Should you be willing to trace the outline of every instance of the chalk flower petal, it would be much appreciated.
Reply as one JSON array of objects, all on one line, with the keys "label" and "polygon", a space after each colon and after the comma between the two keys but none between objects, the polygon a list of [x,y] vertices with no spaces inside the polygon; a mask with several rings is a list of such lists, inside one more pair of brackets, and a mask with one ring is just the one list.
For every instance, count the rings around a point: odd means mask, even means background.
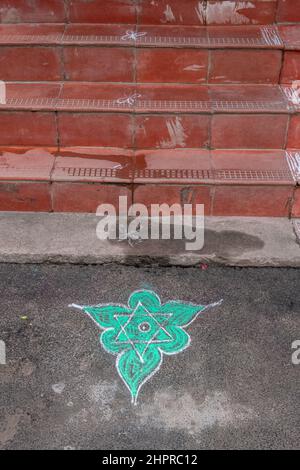
[{"label": "chalk flower petal", "polygon": [[170,313],[172,316],[169,324],[183,327],[194,321],[198,314],[207,307],[203,305],[196,305],[188,303],[184,303],[176,301],[172,301],[165,304],[161,308],[161,313]]},{"label": "chalk flower petal", "polygon": [[161,304],[160,299],[156,293],[152,291],[143,290],[141,291],[135,291],[129,298],[128,304],[131,309],[135,309],[140,303],[148,312],[154,313],[158,312],[161,307]]},{"label": "chalk flower petal", "polygon": [[84,311],[90,315],[93,319],[100,327],[104,329],[109,328],[117,328],[118,326],[115,316],[117,314],[130,314],[131,310],[123,306],[116,305],[112,304],[107,304],[109,305],[90,306],[83,307]]},{"label": "chalk flower petal", "polygon": [[173,340],[169,342],[167,342],[161,343],[159,346],[160,350],[164,353],[170,355],[176,354],[182,351],[187,348],[190,344],[190,336],[182,329],[175,326],[170,325],[167,329],[168,333],[172,334]]},{"label": "chalk flower petal", "polygon": [[154,345],[150,345],[143,356],[143,362],[133,350],[124,351],[118,358],[117,363],[117,367],[120,375],[131,393],[133,403],[135,404],[138,396],[139,391],[142,385],[154,375],[158,371],[162,361],[162,354],[158,348],[154,347]]}]

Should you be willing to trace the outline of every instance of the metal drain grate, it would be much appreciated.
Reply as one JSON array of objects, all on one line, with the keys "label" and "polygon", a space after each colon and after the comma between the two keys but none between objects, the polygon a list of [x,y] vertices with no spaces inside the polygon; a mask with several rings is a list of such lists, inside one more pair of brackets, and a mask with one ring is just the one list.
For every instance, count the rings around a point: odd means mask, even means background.
[{"label": "metal drain grate", "polygon": [[135,104],[135,108],[138,109],[164,110],[183,111],[189,110],[196,111],[209,111],[211,107],[211,102],[207,101],[178,100],[137,100]]},{"label": "metal drain grate", "polygon": [[108,178],[114,178],[118,176],[119,173],[120,172],[114,169],[100,168],[81,168],[65,167],[59,169],[64,172],[67,176],[74,177],[87,177],[93,178],[91,177]]},{"label": "metal drain grate", "polygon": [[14,98],[7,98],[6,103],[5,105],[2,105],[2,107],[12,106],[15,107],[26,107],[24,106],[33,107],[40,107],[45,106],[53,108],[55,108],[57,102],[57,98],[35,98],[31,97],[25,98],[20,98],[16,97]]},{"label": "metal drain grate", "polygon": [[118,99],[112,100],[100,99],[58,98],[44,98],[28,97],[24,98],[15,96],[8,98],[6,104],[0,105],[2,108],[13,107],[45,107],[55,109],[69,109],[100,110],[130,110],[133,112],[143,111],[164,112],[219,112],[251,112],[290,111],[294,108],[285,96],[282,96],[282,100],[276,99],[274,101],[270,100],[197,100],[156,100],[135,98],[134,100],[126,99]]},{"label": "metal drain grate", "polygon": [[233,169],[235,170],[213,170],[212,173],[214,179],[227,180],[237,180],[260,181],[275,181],[290,180],[291,178],[289,171],[277,170],[239,170]]},{"label": "metal drain grate", "polygon": [[205,36],[168,36],[152,35],[148,32],[136,32],[132,31],[131,34],[119,35],[91,35],[87,34],[75,35],[65,33],[55,34],[36,35],[32,34],[0,34],[0,43],[26,43],[35,44],[46,43],[65,44],[92,44],[115,45],[144,46],[167,47],[165,46],[176,47],[198,47],[202,48],[227,47],[279,47],[283,46],[279,33],[275,27],[271,27],[265,26],[255,31],[255,34],[249,34],[242,37],[228,36],[218,37],[220,36],[213,36],[212,32]]},{"label": "metal drain grate", "polygon": [[201,170],[167,169],[163,170],[159,169],[147,169],[145,170],[135,170],[134,174],[134,178],[148,178],[152,179],[156,178],[179,179],[193,179],[206,180],[211,178],[210,171],[208,170]]},{"label": "metal drain grate", "polygon": [[208,181],[212,180],[227,181],[282,181],[293,180],[289,171],[271,170],[245,170],[233,169],[229,170],[225,169],[215,170],[174,169],[149,169],[129,171],[125,171],[115,169],[99,168],[84,168],[64,167],[57,170],[62,171],[67,176],[73,177],[100,178],[120,178],[125,175],[129,178],[142,179],[174,179],[191,180]]},{"label": "metal drain grate", "polygon": [[125,43],[126,44],[132,45],[132,42],[129,40],[122,40],[121,36],[119,35],[64,35],[62,39],[62,43],[86,43],[109,44],[116,44],[121,45]]},{"label": "metal drain grate", "polygon": [[19,34],[8,35],[0,34],[0,43],[24,43],[37,44],[37,45],[41,43],[54,43],[56,44],[61,42],[62,38],[62,34],[56,35],[58,34],[52,35],[17,35]]}]

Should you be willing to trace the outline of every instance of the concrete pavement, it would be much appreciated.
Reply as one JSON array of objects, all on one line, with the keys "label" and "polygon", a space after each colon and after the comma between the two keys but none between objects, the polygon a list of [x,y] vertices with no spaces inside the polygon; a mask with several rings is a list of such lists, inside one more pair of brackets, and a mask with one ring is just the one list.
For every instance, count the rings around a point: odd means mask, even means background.
[{"label": "concrete pavement", "polygon": [[34,213],[0,213],[0,262],[29,263],[40,263],[45,262],[66,263],[101,264],[113,262],[132,265],[156,264],[163,265],[191,266],[206,263],[239,266],[267,266],[300,267],[300,222],[281,218],[271,218],[209,217],[205,219],[205,241],[203,249],[199,251],[185,251],[185,240],[145,240],[132,246],[126,240],[121,242],[108,240],[100,241],[96,236],[96,229],[99,218],[92,214],[56,214]]}]

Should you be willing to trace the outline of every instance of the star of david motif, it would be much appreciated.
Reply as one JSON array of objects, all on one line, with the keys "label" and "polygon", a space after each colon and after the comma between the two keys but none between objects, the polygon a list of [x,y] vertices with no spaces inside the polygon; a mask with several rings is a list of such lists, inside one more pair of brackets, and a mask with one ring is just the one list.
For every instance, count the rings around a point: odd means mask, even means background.
[{"label": "star of david motif", "polygon": [[148,349],[151,344],[158,344],[172,341],[173,337],[165,328],[169,321],[172,314],[157,313],[153,314],[150,312],[139,302],[134,311],[129,315],[115,315],[115,319],[119,324],[121,329],[116,339],[116,343],[131,344],[141,362],[145,362],[143,358]]}]

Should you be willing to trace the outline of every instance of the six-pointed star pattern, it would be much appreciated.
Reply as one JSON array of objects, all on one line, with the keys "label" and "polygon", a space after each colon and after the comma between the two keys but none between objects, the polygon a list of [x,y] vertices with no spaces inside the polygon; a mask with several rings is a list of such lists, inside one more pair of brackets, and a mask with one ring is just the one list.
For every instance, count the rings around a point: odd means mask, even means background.
[{"label": "six-pointed star pattern", "polygon": [[115,341],[117,343],[130,344],[142,362],[144,362],[143,357],[150,344],[156,344],[173,341],[173,337],[168,333],[164,327],[168,322],[172,314],[157,313],[153,314],[150,312],[139,302],[134,310],[131,314],[122,314],[114,315],[114,317],[120,326],[120,331]]}]

